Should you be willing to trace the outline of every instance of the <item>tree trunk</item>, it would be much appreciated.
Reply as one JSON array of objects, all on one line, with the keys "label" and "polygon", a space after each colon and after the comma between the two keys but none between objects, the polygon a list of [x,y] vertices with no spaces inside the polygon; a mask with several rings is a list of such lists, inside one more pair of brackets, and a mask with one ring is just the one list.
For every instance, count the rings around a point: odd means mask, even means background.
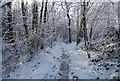
[{"label": "tree trunk", "polygon": [[70,13],[67,13],[68,21],[69,19],[68,26],[69,38],[69,43],[71,43],[71,29],[70,28],[71,24],[71,20],[69,14]]},{"label": "tree trunk", "polygon": [[54,11],[55,3],[54,1],[52,4],[52,12],[53,16],[54,16],[52,20],[53,24],[54,27],[55,24],[55,11],[56,13],[55,9]]},{"label": "tree trunk", "polygon": [[27,10],[25,6],[23,1],[22,0],[21,7],[22,5],[22,10],[23,20],[23,24],[25,31],[25,35],[27,39],[28,37],[28,28],[27,21],[27,17],[25,16],[27,16],[26,12]]},{"label": "tree trunk", "polygon": [[48,0],[46,0],[45,5],[44,16],[44,23],[46,23],[47,19],[47,8]]},{"label": "tree trunk", "polygon": [[42,18],[44,5],[44,0],[42,0],[42,6],[40,12],[40,24],[42,24]]},{"label": "tree trunk", "polygon": [[[82,29],[83,29],[82,23],[83,23],[83,19],[79,17],[79,15],[80,13],[79,13],[79,10],[77,10],[77,30],[79,30],[77,31],[77,44],[76,45],[78,45],[80,43],[82,37],[84,37],[82,35],[83,33],[82,31],[83,31]],[[81,21],[79,21],[81,19]],[[82,9],[81,10],[82,10]],[[80,19],[79,19],[80,18]],[[80,22],[80,23],[79,22]]]},{"label": "tree trunk", "polygon": [[33,34],[37,34],[38,22],[38,5],[36,1],[35,2],[34,0],[33,4],[32,8],[33,6],[32,11],[33,17],[32,22],[32,26]]},{"label": "tree trunk", "polygon": [[88,36],[87,38],[87,33],[86,20],[86,5],[84,1],[83,4],[83,26],[84,36],[85,44],[87,47]]},{"label": "tree trunk", "polygon": [[118,37],[120,41],[120,0],[118,3],[118,18],[119,30],[119,37]]},{"label": "tree trunk", "polygon": [[[87,33],[86,20],[86,6],[85,2],[86,4],[85,0],[84,0],[83,5],[83,26],[84,36],[85,46],[86,52],[88,49],[88,38]],[[88,58],[90,58],[90,55],[87,51],[88,55]]]},{"label": "tree trunk", "polygon": [[80,30],[79,25],[79,9],[77,9],[77,25],[76,23],[77,27],[77,44],[75,45],[78,45],[80,41],[79,32],[79,28]]},{"label": "tree trunk", "polygon": [[71,25],[71,21],[69,13],[69,7],[68,9],[69,6],[67,4],[66,0],[65,0],[65,4],[67,11],[68,24],[68,39],[70,44],[72,39],[71,35],[71,31],[70,27]]}]

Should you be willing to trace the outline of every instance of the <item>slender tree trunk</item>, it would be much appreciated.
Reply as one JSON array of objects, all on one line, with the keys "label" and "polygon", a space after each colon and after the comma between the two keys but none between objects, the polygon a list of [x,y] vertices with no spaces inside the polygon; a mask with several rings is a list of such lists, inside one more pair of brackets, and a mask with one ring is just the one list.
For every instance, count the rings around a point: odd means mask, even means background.
[{"label": "slender tree trunk", "polygon": [[92,45],[92,40],[93,30],[95,19],[92,20],[94,21],[92,21],[90,30],[89,35],[89,41],[90,39],[89,45],[91,49]]},{"label": "slender tree trunk", "polygon": [[65,4],[67,11],[68,24],[68,39],[70,44],[72,39],[71,34],[71,30],[70,25],[71,27],[71,21],[69,13],[69,7],[68,9],[69,6],[67,4],[66,0],[65,0]]},{"label": "slender tree trunk", "polygon": [[88,50],[88,38],[87,33],[86,20],[86,4],[85,0],[84,0],[83,5],[83,25],[84,37],[85,44],[85,48],[88,54],[88,58],[90,58],[90,55],[87,50]]},{"label": "slender tree trunk", "polygon": [[80,41],[79,32],[80,27],[79,26],[79,9],[77,9],[77,25],[76,23],[77,27],[77,44],[75,45],[78,45]]},{"label": "slender tree trunk", "polygon": [[36,1],[36,0],[33,2],[32,11],[33,17],[32,22],[32,26],[33,34],[37,34],[38,22],[38,5]]},{"label": "slender tree trunk", "polygon": [[90,30],[90,35],[89,33],[90,37],[89,38],[91,44],[92,42],[92,37],[93,31],[93,27],[91,27]]},{"label": "slender tree trunk", "polygon": [[26,12],[27,10],[25,6],[24,1],[22,1],[21,6],[22,6],[22,10],[23,20],[23,24],[25,31],[25,35],[27,39],[28,37],[28,28],[27,21],[27,17],[25,16],[27,16]]},{"label": "slender tree trunk", "polygon": [[69,19],[68,26],[69,38],[69,43],[71,43],[71,29],[70,28],[71,24],[71,20],[69,14],[70,13],[67,13],[68,21]]},{"label": "slender tree trunk", "polygon": [[45,5],[44,16],[44,21],[42,22],[46,23],[47,19],[47,8],[48,0],[46,0]]},{"label": "slender tree trunk", "polygon": [[120,0],[118,3],[118,17],[119,29],[119,37],[118,37],[120,41]]},{"label": "slender tree trunk", "polygon": [[55,3],[54,1],[52,4],[52,12],[53,16],[54,16],[52,20],[53,24],[54,27],[55,24],[55,12],[57,11],[54,11]]},{"label": "slender tree trunk", "polygon": [[42,18],[44,5],[44,0],[42,0],[42,6],[40,12],[40,24],[42,24]]},{"label": "slender tree trunk", "polygon": [[[83,29],[82,31],[83,27],[83,24],[82,26],[83,20],[83,19],[79,17],[79,13],[80,15],[79,10],[77,10],[77,31],[78,29],[77,34],[77,44],[76,44],[77,46],[80,42],[82,37],[83,32],[82,34]],[[81,10],[81,15],[82,13],[82,8]],[[81,20],[81,21],[78,20],[82,19]],[[80,22],[80,23],[79,24],[79,22]]]},{"label": "slender tree trunk", "polygon": [[84,35],[85,44],[87,47],[88,36],[87,38],[87,33],[86,20],[86,5],[84,1],[83,4],[83,23]]}]

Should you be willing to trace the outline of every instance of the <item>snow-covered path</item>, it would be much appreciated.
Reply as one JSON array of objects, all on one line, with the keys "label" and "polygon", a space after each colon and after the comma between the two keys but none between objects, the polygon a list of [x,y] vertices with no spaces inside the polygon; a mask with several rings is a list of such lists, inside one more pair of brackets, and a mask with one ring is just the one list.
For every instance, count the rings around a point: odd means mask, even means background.
[{"label": "snow-covered path", "polygon": [[[10,75],[9,79],[58,79],[63,78],[78,79],[95,79],[99,77],[103,78],[107,77],[101,74],[101,73],[94,70],[95,66],[90,62],[89,61],[87,57],[87,53],[84,51],[83,51],[77,47],[76,48],[76,43],[67,44],[62,42],[58,42],[60,43],[55,43],[52,48],[49,48],[49,47],[44,50],[40,51],[39,53],[34,56],[33,60],[29,62],[25,62],[23,66],[15,71],[16,72],[11,72]],[[64,67],[65,66],[66,64],[66,68]],[[63,66],[62,66],[60,65],[65,65]],[[64,68],[66,69],[62,69]],[[63,73],[65,74],[62,74]]]}]

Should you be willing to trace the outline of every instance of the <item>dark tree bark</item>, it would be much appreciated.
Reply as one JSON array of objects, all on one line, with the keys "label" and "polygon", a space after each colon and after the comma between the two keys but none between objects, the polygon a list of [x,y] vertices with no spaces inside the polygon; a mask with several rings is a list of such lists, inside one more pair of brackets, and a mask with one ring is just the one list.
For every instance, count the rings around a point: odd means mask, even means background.
[{"label": "dark tree bark", "polygon": [[47,8],[48,0],[46,0],[45,5],[44,16],[44,21],[42,22],[46,23],[47,19]]},{"label": "dark tree bark", "polygon": [[36,0],[33,2],[32,8],[32,12],[33,16],[32,21],[32,26],[33,34],[37,34],[38,22],[38,5],[36,1]]},{"label": "dark tree bark", "polygon": [[86,2],[85,1],[85,0],[84,1],[82,7],[83,5],[83,15],[82,13],[83,19],[83,30],[84,34],[83,32],[84,36],[83,34],[85,43],[85,48],[88,54],[88,58],[90,58],[90,55],[87,50],[88,50],[89,46],[88,48],[88,37],[87,32],[86,19],[86,3],[89,4]]},{"label": "dark tree bark", "polygon": [[79,30],[80,29],[79,26],[79,9],[77,9],[77,31],[78,29],[77,34],[77,38],[76,36],[77,40],[77,44],[75,45],[78,45],[80,41]]},{"label": "dark tree bark", "polygon": [[87,47],[87,45],[88,38],[87,33],[86,20],[86,5],[84,1],[83,4],[83,26],[84,36],[85,44]]},{"label": "dark tree bark", "polygon": [[27,16],[26,12],[27,10],[23,1],[22,0],[21,7],[22,5],[22,10],[23,20],[23,24],[25,31],[25,35],[27,39],[28,37],[28,28],[27,21],[27,17],[25,16]]},{"label": "dark tree bark", "polygon": [[42,24],[42,20],[43,12],[44,4],[44,0],[42,0],[42,6],[40,12],[40,24]]},{"label": "dark tree bark", "polygon": [[120,41],[120,0],[118,3],[118,17],[119,29],[119,37],[118,37]]},{"label": "dark tree bark", "polygon": [[54,27],[55,23],[55,12],[57,11],[53,10],[56,8],[54,8],[55,6],[55,2],[53,2],[52,5],[52,9],[51,10],[53,14],[54,18],[52,19],[53,25]]},{"label": "dark tree bark", "polygon": [[67,13],[67,17],[69,21],[68,23],[68,27],[69,37],[69,43],[71,43],[71,29],[70,28],[71,24],[71,20],[69,14],[70,13]]},{"label": "dark tree bark", "polygon": [[70,25],[71,27],[71,21],[69,13],[69,10],[66,0],[65,0],[65,4],[67,11],[67,15],[66,13],[68,20],[68,36],[69,42],[70,44],[72,39],[71,34],[71,30]]}]

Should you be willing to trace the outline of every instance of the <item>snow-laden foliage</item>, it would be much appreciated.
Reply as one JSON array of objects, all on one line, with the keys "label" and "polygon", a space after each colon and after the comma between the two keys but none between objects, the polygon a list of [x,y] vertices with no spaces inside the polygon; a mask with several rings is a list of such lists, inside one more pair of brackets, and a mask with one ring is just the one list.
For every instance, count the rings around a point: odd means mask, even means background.
[{"label": "snow-laden foliage", "polygon": [[9,3],[15,0],[2,0],[0,3],[0,7],[3,7]]}]

